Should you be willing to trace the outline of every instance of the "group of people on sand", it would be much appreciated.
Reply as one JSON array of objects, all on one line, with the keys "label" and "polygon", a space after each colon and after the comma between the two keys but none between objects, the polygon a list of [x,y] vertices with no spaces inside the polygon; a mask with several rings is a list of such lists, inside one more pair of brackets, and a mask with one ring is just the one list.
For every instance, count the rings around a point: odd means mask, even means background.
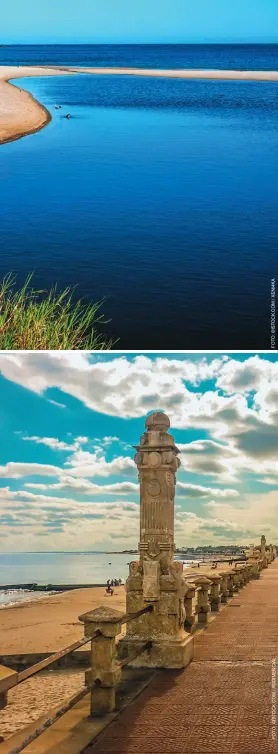
[{"label": "group of people on sand", "polygon": [[117,587],[122,585],[122,581],[121,578],[119,579],[111,579],[113,580],[108,579],[107,582],[106,593],[111,595],[112,596],[114,592],[114,588],[112,587]]}]

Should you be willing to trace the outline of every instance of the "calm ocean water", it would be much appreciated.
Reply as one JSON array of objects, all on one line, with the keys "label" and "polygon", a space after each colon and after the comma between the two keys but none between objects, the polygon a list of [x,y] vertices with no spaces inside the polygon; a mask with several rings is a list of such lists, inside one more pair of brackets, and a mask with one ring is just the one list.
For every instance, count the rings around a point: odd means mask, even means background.
[{"label": "calm ocean water", "polygon": [[[26,80],[16,84],[27,89],[49,109],[54,119],[43,131],[0,148],[2,195],[0,210],[0,275],[13,269],[21,283],[29,271],[35,270],[37,287],[46,287],[57,281],[59,286],[78,285],[77,293],[97,301],[106,295],[105,314],[112,321],[103,328],[120,341],[116,347],[131,349],[186,348],[270,348],[270,282],[277,270],[277,197],[278,181],[277,158],[277,83],[258,82],[191,81],[113,76],[81,76]],[[277,69],[277,46],[198,45],[96,46],[41,46],[0,48],[0,64],[121,65],[164,68],[189,67],[259,69]],[[63,105],[61,110],[54,110],[55,102]],[[70,111],[71,120],[63,118]]]},{"label": "calm ocean water", "polygon": [[[90,552],[62,553],[51,552],[47,553],[22,553],[0,554],[0,585],[30,584],[34,583],[41,584],[105,584],[108,579],[121,578],[124,582],[128,575],[128,562],[138,559],[136,554],[115,554]],[[8,605],[42,596],[44,594],[12,589],[6,592],[0,590],[0,608]]]}]

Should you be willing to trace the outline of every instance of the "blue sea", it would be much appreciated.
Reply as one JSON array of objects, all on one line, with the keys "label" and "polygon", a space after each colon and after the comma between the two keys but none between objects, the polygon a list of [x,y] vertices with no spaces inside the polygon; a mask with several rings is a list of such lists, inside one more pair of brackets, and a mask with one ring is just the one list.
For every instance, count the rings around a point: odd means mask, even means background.
[{"label": "blue sea", "polygon": [[[37,288],[46,288],[57,282],[59,287],[77,286],[76,294],[93,301],[105,298],[104,313],[109,322],[102,327],[122,349],[264,349],[270,347],[270,284],[277,271],[278,119],[276,82],[201,81],[129,76],[96,76],[82,75],[19,80],[16,85],[27,89],[50,110],[52,121],[44,130],[0,148],[1,178],[0,233],[0,277],[13,270],[20,284],[33,269]],[[0,64],[15,64],[173,68],[277,69],[277,45],[64,45],[60,46],[17,46],[0,48]]]},{"label": "blue sea", "polygon": [[[138,558],[138,554],[132,553],[76,552],[32,552],[28,553],[0,553],[0,607],[5,607],[45,596],[45,592],[35,592],[19,589],[1,590],[4,585],[25,585],[35,583],[39,585],[58,584],[76,585],[81,584],[106,584],[107,580],[117,579],[121,578],[124,583],[128,575],[129,562]],[[185,566],[191,562],[184,560]]]}]

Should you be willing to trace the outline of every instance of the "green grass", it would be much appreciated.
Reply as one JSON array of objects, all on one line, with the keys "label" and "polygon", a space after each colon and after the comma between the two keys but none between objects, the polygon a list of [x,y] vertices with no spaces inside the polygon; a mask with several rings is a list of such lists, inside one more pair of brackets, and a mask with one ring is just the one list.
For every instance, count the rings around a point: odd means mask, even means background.
[{"label": "green grass", "polygon": [[31,284],[32,280],[32,274],[27,277],[26,281],[20,290],[16,290],[14,277],[9,273],[0,285],[0,350],[7,350],[105,350],[110,350],[113,344],[111,340],[98,333],[96,325],[104,322],[103,315],[99,314],[103,301],[94,304],[86,305],[82,300],[74,301],[73,296],[73,290],[68,288],[58,293],[56,286],[49,291],[34,290]]}]

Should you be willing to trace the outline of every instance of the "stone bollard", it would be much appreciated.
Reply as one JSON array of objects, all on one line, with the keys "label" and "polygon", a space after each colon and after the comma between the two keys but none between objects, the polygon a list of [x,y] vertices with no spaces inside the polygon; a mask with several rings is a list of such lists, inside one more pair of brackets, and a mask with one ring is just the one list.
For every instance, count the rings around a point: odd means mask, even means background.
[{"label": "stone bollard", "polygon": [[214,575],[209,574],[208,577],[209,579],[212,583],[209,596],[209,600],[212,612],[218,612],[219,610],[220,596],[220,586],[221,578],[220,574],[212,574]]},{"label": "stone bollard", "polygon": [[203,626],[208,623],[208,617],[210,610],[210,606],[208,593],[212,583],[209,579],[204,576],[198,576],[194,581],[195,585],[197,588],[197,601],[196,608],[197,621],[199,625]]},{"label": "stone bollard", "polygon": [[[91,667],[85,674],[85,682],[88,686],[95,682],[91,692],[91,715],[95,717],[99,717],[111,712],[115,709],[115,699],[116,687],[121,679],[121,669],[116,660],[116,644],[115,637],[121,633],[121,628],[125,614],[119,612],[111,608],[105,607],[101,607],[81,615],[78,619],[84,624],[85,636],[89,637],[92,636],[91,649]],[[95,639],[94,634],[97,630],[100,633]]]},{"label": "stone bollard", "polygon": [[229,596],[228,579],[229,575],[229,571],[226,571],[221,573],[220,592],[221,599],[221,603],[227,603],[228,598]]},{"label": "stone bollard", "polygon": [[191,633],[195,630],[196,626],[196,615],[193,609],[193,600],[195,597],[196,589],[194,584],[187,584],[188,588],[184,598],[185,618],[184,627],[185,631]]}]

